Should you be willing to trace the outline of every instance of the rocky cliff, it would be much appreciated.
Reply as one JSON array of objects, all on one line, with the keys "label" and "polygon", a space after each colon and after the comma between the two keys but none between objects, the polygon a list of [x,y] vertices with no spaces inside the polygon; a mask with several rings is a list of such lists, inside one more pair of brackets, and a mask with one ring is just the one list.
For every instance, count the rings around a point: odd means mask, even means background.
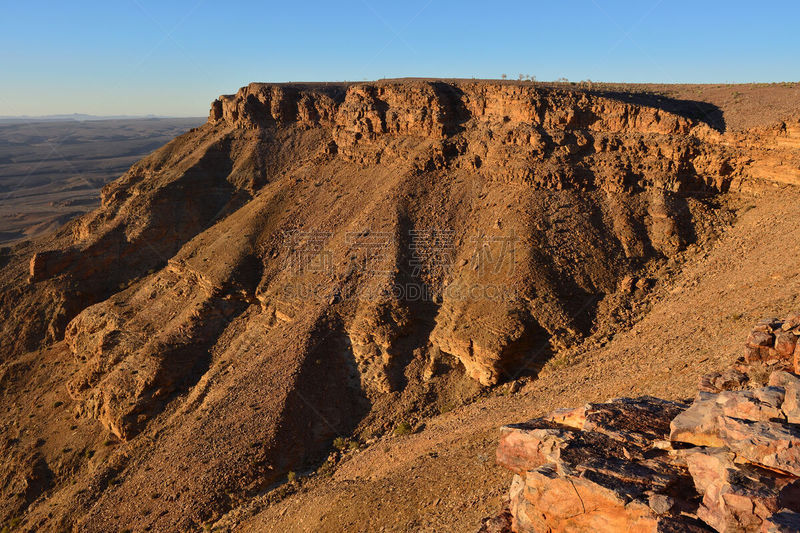
[{"label": "rocky cliff", "polygon": [[[115,443],[104,463],[87,466],[70,443],[70,466],[46,475],[12,509],[26,509],[42,495],[58,493],[71,503],[54,507],[41,502],[31,507],[30,524],[43,529],[75,524],[83,531],[101,531],[127,524],[158,529],[191,529],[273,485],[289,471],[318,462],[337,437],[383,435],[425,405],[536,372],[552,354],[582,342],[616,303],[636,297],[621,288],[626,277],[653,272],[689,245],[707,246],[733,217],[718,197],[727,191],[757,188],[767,180],[791,183],[797,177],[794,123],[729,135],[695,119],[611,97],[564,89],[484,82],[390,81],[360,84],[251,85],[213,102],[208,123],[181,136],[138,163],[103,190],[101,208],[66,225],[52,238],[23,244],[5,253],[0,299],[4,376],[37,372],[31,357],[51,358],[64,371],[41,376],[67,406],[79,435],[107,435]],[[16,459],[36,471],[53,459],[37,446],[39,432],[14,419]],[[4,401],[15,403],[26,389],[11,387]]]}]

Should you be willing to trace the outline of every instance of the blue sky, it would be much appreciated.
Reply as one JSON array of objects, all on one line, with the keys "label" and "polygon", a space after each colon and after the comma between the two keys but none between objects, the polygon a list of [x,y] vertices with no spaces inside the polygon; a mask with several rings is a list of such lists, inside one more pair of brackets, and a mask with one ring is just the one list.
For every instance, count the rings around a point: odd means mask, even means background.
[{"label": "blue sky", "polygon": [[72,113],[204,116],[212,99],[253,81],[356,80],[409,76],[495,78],[529,73],[541,80],[558,79],[633,82],[759,82],[800,80],[800,1],[753,2],[696,0],[473,2],[466,0],[410,0],[391,2],[364,0],[329,2],[297,1],[268,2],[191,0],[174,2],[139,0],[51,2],[0,0],[0,115]]}]

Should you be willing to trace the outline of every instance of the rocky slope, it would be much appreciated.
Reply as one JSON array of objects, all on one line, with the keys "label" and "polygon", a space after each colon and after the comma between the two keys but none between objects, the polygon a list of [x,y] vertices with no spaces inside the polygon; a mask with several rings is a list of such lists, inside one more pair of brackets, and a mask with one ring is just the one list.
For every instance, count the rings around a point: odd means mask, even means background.
[{"label": "rocky slope", "polygon": [[[335,441],[371,442],[478,394],[481,387],[535,374],[551,355],[565,353],[622,318],[616,315],[650,290],[649,276],[689,246],[709,247],[732,218],[726,191],[756,191],[775,183],[796,183],[796,122],[726,135],[697,120],[599,94],[515,84],[413,81],[339,85],[251,85],[213,103],[208,123],[170,142],[104,189],[101,208],[65,226],[54,238],[22,244],[2,251],[2,403],[9,415],[3,424],[8,472],[28,472],[5,488],[5,521],[22,516],[30,529],[193,529],[267,492],[290,471],[320,464]],[[633,274],[645,280],[633,291],[623,282]],[[30,412],[19,402],[32,402],[42,411]]]}]

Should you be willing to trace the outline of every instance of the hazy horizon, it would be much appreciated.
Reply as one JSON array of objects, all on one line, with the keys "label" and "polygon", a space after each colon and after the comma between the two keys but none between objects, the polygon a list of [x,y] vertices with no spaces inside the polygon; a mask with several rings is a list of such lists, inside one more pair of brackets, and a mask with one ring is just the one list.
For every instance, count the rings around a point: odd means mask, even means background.
[{"label": "hazy horizon", "polygon": [[88,2],[77,5],[48,2],[34,10],[25,4],[7,3],[0,27],[0,68],[4,77],[0,90],[0,116],[71,114],[186,117],[205,116],[212,99],[254,81],[354,81],[404,77],[462,78],[515,78],[521,73],[545,81],[561,78],[623,83],[754,83],[798,81],[797,58],[800,47],[794,38],[800,5],[786,1],[757,5],[741,2],[604,2],[589,0],[569,4],[521,3],[497,10],[476,2],[424,0],[398,4],[363,0],[337,5],[311,1],[301,11],[281,3],[239,2],[225,9],[204,0],[165,4],[142,0],[113,4]]}]

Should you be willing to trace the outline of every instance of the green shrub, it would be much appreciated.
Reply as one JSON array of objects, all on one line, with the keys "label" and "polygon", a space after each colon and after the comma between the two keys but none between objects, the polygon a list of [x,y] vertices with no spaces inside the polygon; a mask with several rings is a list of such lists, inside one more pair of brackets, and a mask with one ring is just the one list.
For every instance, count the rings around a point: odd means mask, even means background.
[{"label": "green shrub", "polygon": [[412,425],[407,422],[403,421],[396,426],[393,433],[397,436],[402,436],[411,434],[413,431]]}]

